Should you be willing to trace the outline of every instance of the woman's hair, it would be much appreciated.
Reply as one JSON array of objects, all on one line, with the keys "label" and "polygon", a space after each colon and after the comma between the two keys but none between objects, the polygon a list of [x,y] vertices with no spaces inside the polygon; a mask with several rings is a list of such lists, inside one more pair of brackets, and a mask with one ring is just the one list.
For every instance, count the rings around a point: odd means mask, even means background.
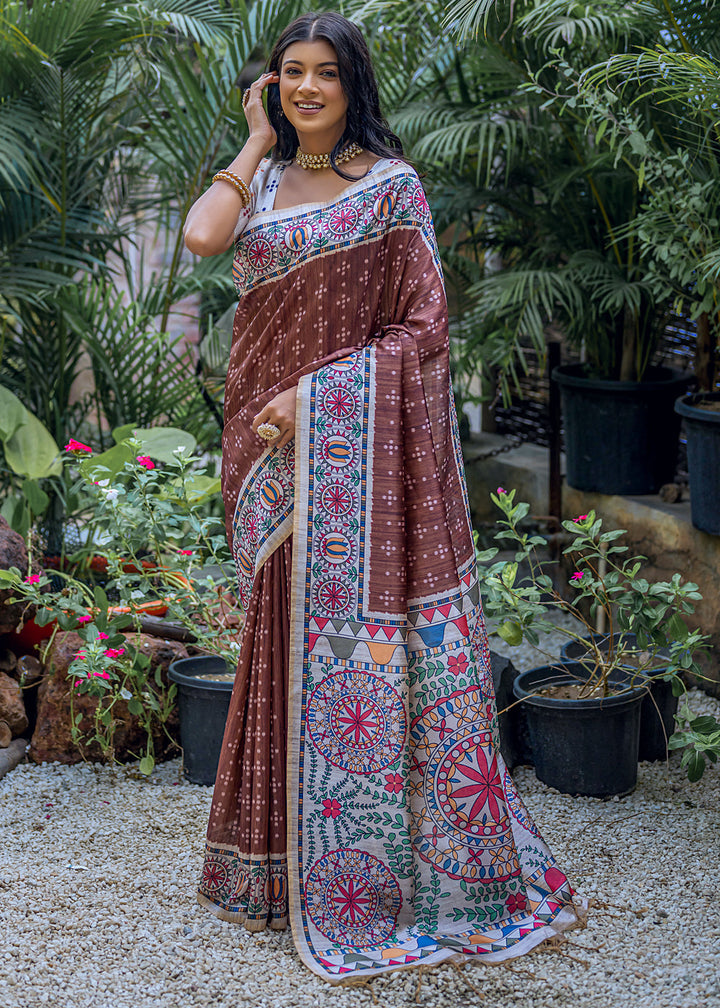
[{"label": "woman's hair", "polygon": [[[268,66],[269,71],[279,73],[284,52],[292,43],[319,40],[327,41],[334,49],[337,55],[340,83],[348,103],[345,130],[330,154],[331,166],[338,175],[349,180],[355,178],[340,169],[335,162],[337,155],[349,144],[355,142],[368,151],[382,157],[403,157],[402,143],[390,129],[380,110],[378,89],[367,45],[358,27],[336,12],[309,12],[295,19],[281,34],[271,54]],[[297,132],[282,111],[278,84],[268,88],[268,117],[277,134],[277,140],[272,153],[273,162],[293,159],[299,144]]]}]

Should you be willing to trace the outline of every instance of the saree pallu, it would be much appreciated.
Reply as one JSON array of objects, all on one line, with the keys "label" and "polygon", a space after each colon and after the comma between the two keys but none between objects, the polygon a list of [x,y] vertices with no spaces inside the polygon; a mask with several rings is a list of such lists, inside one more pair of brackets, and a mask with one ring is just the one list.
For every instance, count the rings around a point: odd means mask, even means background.
[{"label": "saree pallu", "polygon": [[[395,968],[473,957],[488,962],[515,957],[577,921],[572,889],[527,812],[500,757],[493,689],[448,367],[446,305],[432,229],[417,177],[405,164],[391,162],[334,204],[261,214],[240,238],[236,266],[247,276],[248,248],[262,237],[280,262],[296,235],[320,240],[292,270],[255,276],[245,291],[228,385],[231,400],[225,440],[225,485],[241,603],[249,615],[213,804],[201,901],[228,919],[282,926],[287,910],[297,951],[311,970],[331,981],[368,977]],[[295,443],[257,455],[247,427],[261,405],[281,389],[298,385]],[[242,783],[256,773],[277,780],[282,713],[267,714],[287,684],[287,742],[284,786],[287,798],[285,851],[271,812],[272,795]],[[283,356],[262,338],[308,296],[308,284],[316,297],[311,323]],[[342,213],[358,234],[338,247],[327,239]],[[290,609],[272,586],[273,579],[286,583],[291,540]],[[270,693],[252,685],[253,676],[274,664]],[[346,345],[342,321],[349,319],[362,338],[358,347]],[[259,343],[272,357],[248,368]],[[277,654],[267,653],[268,634],[273,633]],[[368,282],[376,270],[383,279],[377,288]]]}]

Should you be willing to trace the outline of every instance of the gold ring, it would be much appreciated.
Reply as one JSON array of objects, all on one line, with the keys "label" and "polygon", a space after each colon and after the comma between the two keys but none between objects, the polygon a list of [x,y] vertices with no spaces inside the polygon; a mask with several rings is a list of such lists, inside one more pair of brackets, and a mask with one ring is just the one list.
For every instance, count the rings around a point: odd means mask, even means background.
[{"label": "gold ring", "polygon": [[245,108],[249,100],[251,92],[249,87],[243,91],[242,102],[243,108]]},{"label": "gold ring", "polygon": [[257,429],[258,435],[265,440],[271,441],[280,436],[280,429],[274,424],[266,422],[259,425]]}]

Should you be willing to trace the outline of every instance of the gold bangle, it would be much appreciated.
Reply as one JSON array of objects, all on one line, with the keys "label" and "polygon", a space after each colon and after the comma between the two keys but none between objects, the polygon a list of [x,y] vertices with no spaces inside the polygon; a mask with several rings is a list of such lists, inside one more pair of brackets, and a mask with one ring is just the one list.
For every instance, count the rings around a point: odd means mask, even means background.
[{"label": "gold bangle", "polygon": [[212,181],[213,185],[216,181],[222,181],[232,186],[240,196],[244,207],[248,206],[251,201],[251,192],[246,182],[239,176],[227,170],[222,170],[212,177]]}]

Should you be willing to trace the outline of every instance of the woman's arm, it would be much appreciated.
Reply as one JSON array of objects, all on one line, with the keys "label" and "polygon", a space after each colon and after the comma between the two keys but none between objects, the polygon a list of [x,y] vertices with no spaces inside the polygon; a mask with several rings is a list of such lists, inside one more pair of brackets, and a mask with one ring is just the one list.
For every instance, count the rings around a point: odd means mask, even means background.
[{"label": "woman's arm", "polygon": [[[243,204],[242,198],[232,185],[218,180],[191,206],[184,225],[183,234],[186,247],[192,252],[201,256],[210,256],[224,252],[232,245],[235,227]],[[249,128],[249,139],[226,170],[239,176],[249,185],[262,158],[276,141],[276,134],[269,122],[262,101],[262,91],[268,84],[277,83],[279,75],[267,72],[251,85],[249,98],[244,109]]]}]

